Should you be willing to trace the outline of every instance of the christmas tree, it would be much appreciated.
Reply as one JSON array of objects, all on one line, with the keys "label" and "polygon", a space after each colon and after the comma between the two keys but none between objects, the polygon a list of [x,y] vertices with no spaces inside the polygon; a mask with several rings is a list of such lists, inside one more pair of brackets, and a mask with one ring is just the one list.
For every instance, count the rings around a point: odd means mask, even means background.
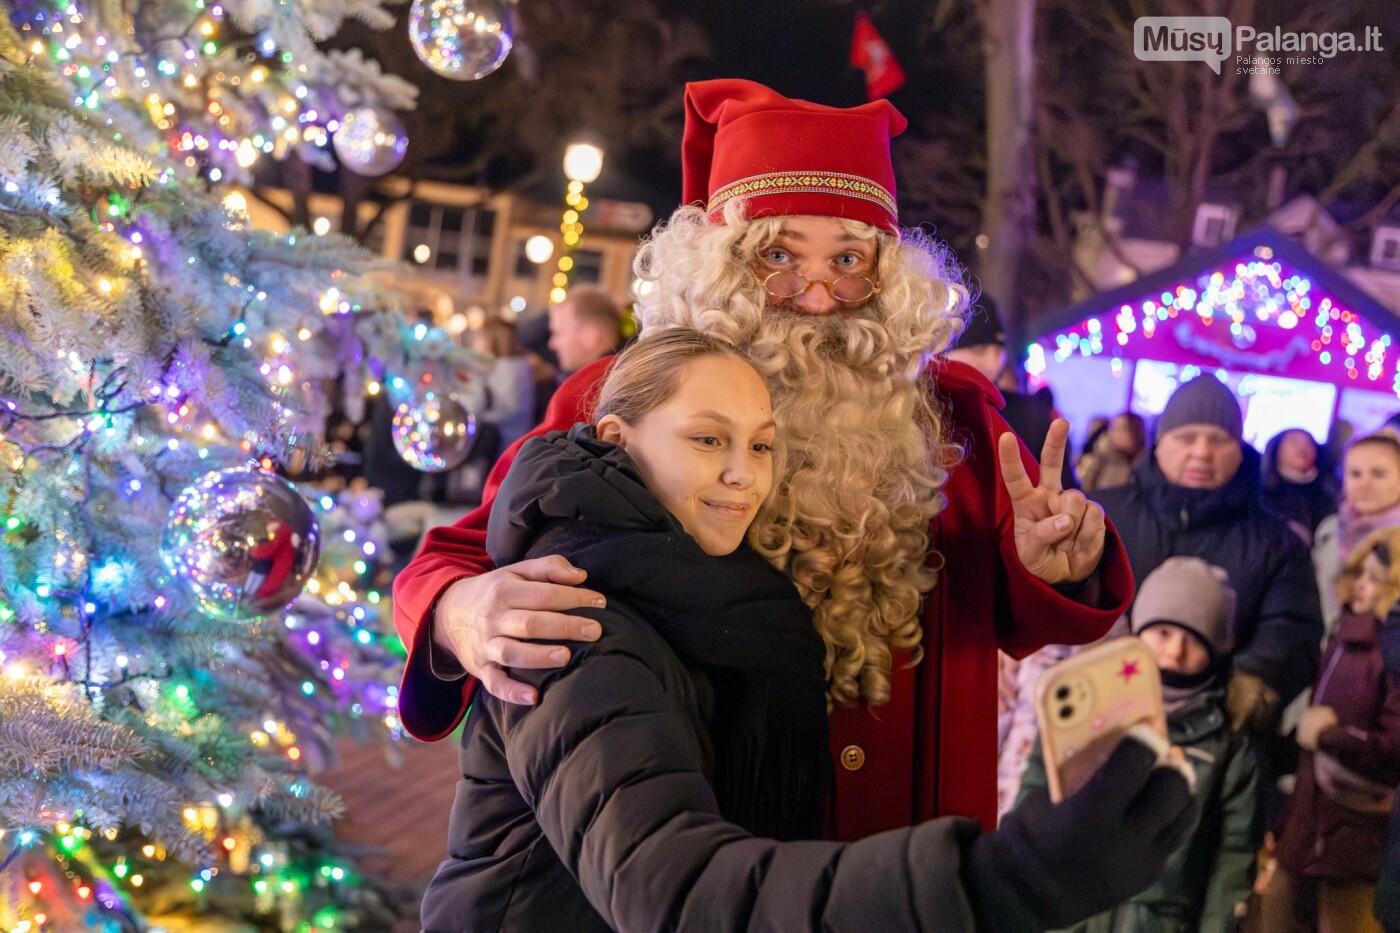
[{"label": "christmas tree", "polygon": [[326,827],[341,803],[311,780],[339,732],[395,736],[396,642],[380,590],[385,544],[374,493],[295,488],[275,471],[323,464],[325,422],[338,392],[351,412],[379,388],[399,387],[408,401],[397,426],[410,460],[460,446],[470,410],[476,360],[434,329],[404,322],[404,302],[373,257],[340,237],[259,232],[225,202],[221,185],[242,181],[258,159],[288,157],[379,172],[403,153],[390,110],[413,106],[415,89],[356,54],[317,49],[350,16],[384,28],[393,18],[376,0],[94,0],[90,3],[12,3],[0,28],[0,557],[0,929],[26,931],[92,929],[312,929],[344,928],[373,915],[350,863],[334,857]]}]

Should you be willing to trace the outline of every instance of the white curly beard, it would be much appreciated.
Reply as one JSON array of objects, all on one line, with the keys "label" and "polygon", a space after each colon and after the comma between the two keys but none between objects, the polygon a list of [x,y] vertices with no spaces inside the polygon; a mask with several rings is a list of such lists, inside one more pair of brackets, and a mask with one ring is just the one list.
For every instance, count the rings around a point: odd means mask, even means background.
[{"label": "white curly beard", "polygon": [[921,634],[920,595],[933,586],[934,574],[926,566],[929,521],[942,505],[938,491],[946,475],[938,421],[925,402],[917,378],[919,355],[898,352],[870,308],[816,317],[772,307],[747,342],[748,355],[769,380],[786,459],[783,481],[756,523],[752,536],[757,548],[790,573],[815,613],[817,627],[826,639],[834,699],[853,703],[861,695],[878,703],[887,698],[886,677],[873,672],[889,670],[892,648],[917,646]]}]

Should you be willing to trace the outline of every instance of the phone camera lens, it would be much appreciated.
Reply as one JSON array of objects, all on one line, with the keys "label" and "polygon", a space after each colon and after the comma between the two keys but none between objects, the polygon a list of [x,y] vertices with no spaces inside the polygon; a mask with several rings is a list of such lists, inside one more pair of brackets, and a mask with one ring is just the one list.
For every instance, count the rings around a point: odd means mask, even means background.
[{"label": "phone camera lens", "polygon": [[1063,705],[1058,709],[1058,714],[1061,719],[1067,719],[1071,717],[1073,713],[1073,707],[1068,705]]},{"label": "phone camera lens", "polygon": [[1060,685],[1055,693],[1055,697],[1060,700],[1064,700],[1068,698],[1070,694],[1070,688],[1066,685]]}]

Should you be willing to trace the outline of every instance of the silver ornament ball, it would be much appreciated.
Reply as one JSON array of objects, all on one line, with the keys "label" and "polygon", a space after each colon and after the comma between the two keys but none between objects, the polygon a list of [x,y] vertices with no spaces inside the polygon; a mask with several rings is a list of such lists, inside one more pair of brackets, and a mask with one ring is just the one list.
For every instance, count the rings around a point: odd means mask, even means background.
[{"label": "silver ornament ball", "polygon": [[183,491],[169,509],[161,542],[161,555],[166,567],[208,617],[223,621],[243,620],[282,610],[299,595],[316,566],[320,549],[320,530],[310,506],[290,483],[272,473],[251,466],[209,472]]},{"label": "silver ornament ball", "polygon": [[480,79],[498,69],[510,53],[513,43],[513,22],[509,6],[501,0],[414,0],[410,10],[408,27],[411,43],[418,57],[432,70],[443,77],[463,81]]},{"label": "silver ornament ball", "polygon": [[359,107],[344,114],[332,139],[334,149],[341,164],[357,174],[372,177],[383,175],[397,167],[403,160],[409,140],[402,124],[393,114],[374,107]]},{"label": "silver ornament ball", "polygon": [[421,399],[398,404],[392,420],[391,433],[397,452],[410,465],[423,472],[442,472],[460,465],[469,454],[476,432],[475,418],[454,397],[428,392]]}]

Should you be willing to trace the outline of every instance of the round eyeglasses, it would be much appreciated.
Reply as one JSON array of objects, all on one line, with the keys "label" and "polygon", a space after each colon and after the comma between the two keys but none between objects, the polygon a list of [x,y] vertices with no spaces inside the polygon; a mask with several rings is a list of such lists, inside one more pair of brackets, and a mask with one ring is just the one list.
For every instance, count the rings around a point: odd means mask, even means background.
[{"label": "round eyeglasses", "polygon": [[866,300],[880,291],[880,287],[867,277],[854,275],[843,276],[833,280],[810,280],[800,273],[792,271],[775,271],[764,277],[754,273],[769,296],[778,301],[790,300],[804,293],[813,285],[823,285],[834,299],[843,303],[858,303]]}]

